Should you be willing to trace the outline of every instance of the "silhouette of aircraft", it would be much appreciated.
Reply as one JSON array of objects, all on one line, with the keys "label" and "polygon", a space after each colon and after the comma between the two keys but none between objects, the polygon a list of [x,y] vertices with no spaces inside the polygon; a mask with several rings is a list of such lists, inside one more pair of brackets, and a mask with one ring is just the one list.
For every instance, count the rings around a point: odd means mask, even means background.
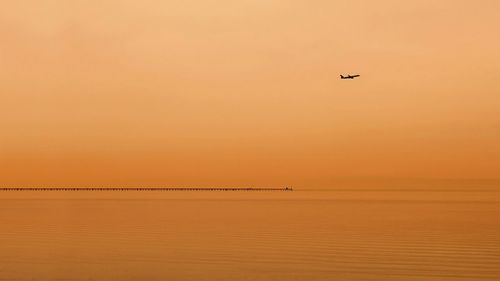
[{"label": "silhouette of aircraft", "polygon": [[341,77],[341,79],[353,79],[361,76],[359,75],[348,75],[346,76],[340,75]]}]

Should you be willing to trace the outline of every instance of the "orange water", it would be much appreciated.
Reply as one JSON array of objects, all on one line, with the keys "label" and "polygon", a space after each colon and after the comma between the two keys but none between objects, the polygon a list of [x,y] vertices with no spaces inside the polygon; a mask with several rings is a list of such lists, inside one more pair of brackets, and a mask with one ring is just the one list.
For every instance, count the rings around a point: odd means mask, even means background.
[{"label": "orange water", "polygon": [[298,191],[291,192],[215,192],[115,193],[111,192],[91,193],[51,192],[0,193],[0,280],[216,280],[500,280],[500,192],[492,190],[480,191],[330,191],[326,190]]}]

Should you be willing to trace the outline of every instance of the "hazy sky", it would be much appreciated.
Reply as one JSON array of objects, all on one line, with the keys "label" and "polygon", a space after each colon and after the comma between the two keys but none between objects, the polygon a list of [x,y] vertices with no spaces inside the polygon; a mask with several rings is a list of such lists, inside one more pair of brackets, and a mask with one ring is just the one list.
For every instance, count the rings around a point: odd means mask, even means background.
[{"label": "hazy sky", "polygon": [[[500,178],[500,0],[439,0],[275,1],[271,0],[217,1],[194,0],[162,1],[143,0],[25,1],[4,2],[0,11],[0,180],[2,185],[238,185],[259,185],[330,186],[337,178]],[[362,74],[360,80],[346,81],[338,79],[341,73]]]}]

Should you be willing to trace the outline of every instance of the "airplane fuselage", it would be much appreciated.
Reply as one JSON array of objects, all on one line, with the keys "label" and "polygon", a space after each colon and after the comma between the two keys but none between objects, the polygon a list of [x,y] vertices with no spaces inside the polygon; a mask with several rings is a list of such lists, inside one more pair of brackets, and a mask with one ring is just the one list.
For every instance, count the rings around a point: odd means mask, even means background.
[{"label": "airplane fuselage", "polygon": [[341,79],[353,79],[358,77],[361,75],[349,75],[345,76],[341,75]]}]

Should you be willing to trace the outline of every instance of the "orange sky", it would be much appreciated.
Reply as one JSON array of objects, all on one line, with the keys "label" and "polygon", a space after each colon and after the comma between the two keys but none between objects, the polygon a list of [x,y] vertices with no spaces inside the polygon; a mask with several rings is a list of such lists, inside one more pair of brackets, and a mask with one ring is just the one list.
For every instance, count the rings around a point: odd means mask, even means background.
[{"label": "orange sky", "polygon": [[[271,0],[231,1],[157,1],[149,0],[21,1],[2,3],[0,14],[0,181],[3,186],[88,185],[259,185],[330,186],[338,178],[500,178],[500,171],[500,1],[441,0],[275,1]],[[340,73],[359,73],[363,77],[354,81],[340,81]]]}]

